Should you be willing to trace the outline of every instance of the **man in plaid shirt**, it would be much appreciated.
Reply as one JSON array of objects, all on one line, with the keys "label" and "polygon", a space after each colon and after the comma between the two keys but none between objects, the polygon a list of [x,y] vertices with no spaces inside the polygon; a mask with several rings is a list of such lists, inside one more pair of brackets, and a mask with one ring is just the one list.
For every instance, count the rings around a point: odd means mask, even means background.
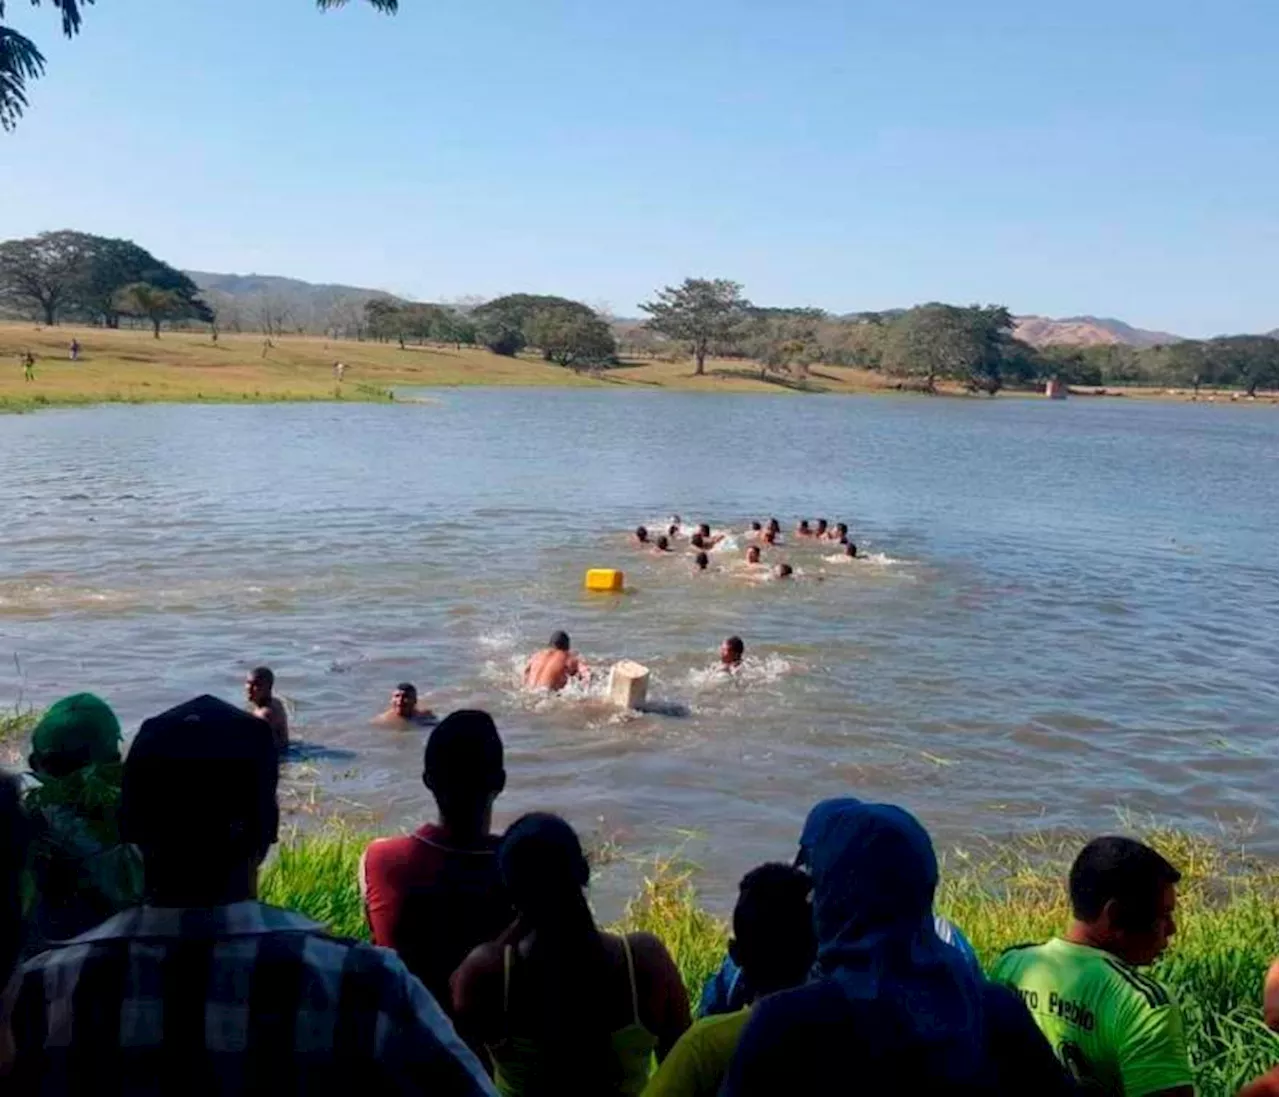
[{"label": "man in plaid shirt", "polygon": [[426,989],[391,952],[333,937],[315,922],[256,902],[258,868],[278,835],[277,753],[266,724],[206,695],[144,722],[126,759],[121,810],[123,835],[141,849],[145,865],[147,901],[36,957],[23,968],[12,1013],[15,1056],[6,1094],[166,1094],[195,1095],[339,1093],[349,1089],[370,1094],[494,1095],[490,1081]]}]

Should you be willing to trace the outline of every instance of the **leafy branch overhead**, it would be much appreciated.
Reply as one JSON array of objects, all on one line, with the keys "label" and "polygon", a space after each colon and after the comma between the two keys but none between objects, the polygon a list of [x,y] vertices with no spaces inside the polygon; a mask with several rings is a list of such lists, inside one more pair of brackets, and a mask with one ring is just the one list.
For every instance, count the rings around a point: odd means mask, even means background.
[{"label": "leafy branch overhead", "polygon": [[[0,129],[12,130],[28,106],[27,85],[44,74],[46,59],[32,40],[4,23],[6,0],[0,0]],[[95,0],[49,0],[49,5],[60,13],[63,33],[70,39],[80,32],[82,20],[82,9]],[[393,14],[398,10],[398,0],[363,0],[377,11]],[[316,6],[322,11],[345,6],[348,0],[316,0]],[[30,0],[33,6],[41,7],[41,0]]]}]

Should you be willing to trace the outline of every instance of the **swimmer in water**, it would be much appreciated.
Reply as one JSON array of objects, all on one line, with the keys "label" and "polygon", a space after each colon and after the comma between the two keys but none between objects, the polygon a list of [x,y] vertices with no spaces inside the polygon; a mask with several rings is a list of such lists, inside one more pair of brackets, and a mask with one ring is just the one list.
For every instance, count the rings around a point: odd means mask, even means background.
[{"label": "swimmer in water", "polygon": [[776,542],[778,532],[771,528],[766,528],[762,538],[763,542],[768,545],[774,545]]},{"label": "swimmer in water", "polygon": [[782,580],[793,578],[794,573],[791,565],[784,563],[780,563],[773,570],[772,575],[773,579]]},{"label": "swimmer in water", "polygon": [[288,715],[283,703],[273,695],[274,675],[270,667],[260,666],[253,669],[247,677],[245,686],[249,712],[265,722],[271,731],[277,750],[283,753],[289,745]]},{"label": "swimmer in water", "polygon": [[826,519],[818,519],[816,525],[813,536],[819,539],[826,539],[828,536],[828,523]]},{"label": "swimmer in water", "polygon": [[771,533],[776,537],[780,532],[780,524],[776,518],[772,517],[768,520],[766,527],[767,532]]},{"label": "swimmer in water", "polygon": [[389,708],[374,719],[375,725],[402,728],[427,725],[435,721],[435,715],[428,709],[419,707],[417,689],[412,683],[402,682],[396,688],[391,697]]},{"label": "swimmer in water", "polygon": [[804,519],[799,522],[796,531],[797,536],[801,537],[808,538],[813,536],[808,520]]},{"label": "swimmer in water", "polygon": [[706,552],[699,552],[695,557],[694,561],[696,572],[701,572],[705,573],[708,569],[709,565],[709,558]]},{"label": "swimmer in water", "polygon": [[731,672],[741,666],[744,653],[744,644],[741,638],[735,635],[724,640],[720,648],[720,665],[725,670]]},{"label": "swimmer in water", "polygon": [[642,525],[636,528],[633,535],[635,542],[639,545],[646,545],[649,543],[648,536],[648,532],[646,527]]},{"label": "swimmer in water", "polygon": [[761,538],[763,532],[762,525],[759,521],[751,521],[748,534],[751,539],[758,540]]},{"label": "swimmer in water", "polygon": [[659,555],[672,552],[667,536],[659,536],[652,546],[651,551]]},{"label": "swimmer in water", "polygon": [[835,526],[833,531],[828,534],[829,538],[843,544],[847,542],[848,538],[848,527],[846,523],[840,522]]},{"label": "swimmer in water", "polygon": [[698,549],[703,549],[707,547],[704,539],[700,533],[695,532],[690,539],[691,546]]},{"label": "swimmer in water", "polygon": [[757,565],[761,563],[761,552],[759,546],[755,545],[748,546],[745,559],[748,565]]},{"label": "swimmer in water", "polygon": [[703,523],[698,526],[697,534],[702,540],[702,544],[698,547],[712,548],[717,544],[724,539],[724,535],[720,534],[713,535],[708,524]]},{"label": "swimmer in water", "polygon": [[842,553],[836,554],[824,557],[824,560],[833,563],[847,563],[858,558],[857,545],[851,542],[845,542]]},{"label": "swimmer in water", "polygon": [[547,647],[531,656],[526,665],[523,677],[525,688],[558,691],[564,688],[570,678],[581,676],[586,669],[576,652],[571,650],[569,635],[563,631],[556,631],[551,636]]}]

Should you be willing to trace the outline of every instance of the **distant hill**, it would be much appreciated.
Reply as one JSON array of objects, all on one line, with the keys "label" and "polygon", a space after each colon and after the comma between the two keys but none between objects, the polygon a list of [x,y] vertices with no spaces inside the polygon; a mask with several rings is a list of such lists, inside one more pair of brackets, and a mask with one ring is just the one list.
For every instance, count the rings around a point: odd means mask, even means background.
[{"label": "distant hill", "polygon": [[1142,348],[1168,344],[1182,341],[1182,337],[1168,333],[1139,329],[1117,319],[1082,316],[1057,319],[1038,316],[1017,316],[1015,320],[1014,336],[1034,346],[1065,345],[1107,345],[1118,344]]},{"label": "distant hill", "polygon": [[263,313],[273,315],[276,326],[284,329],[317,332],[332,327],[349,325],[370,299],[395,297],[384,291],[340,284],[318,284],[280,276],[252,274],[243,275],[187,270],[187,274],[200,289],[204,298],[217,312],[221,326],[231,329],[257,330],[262,327]]}]

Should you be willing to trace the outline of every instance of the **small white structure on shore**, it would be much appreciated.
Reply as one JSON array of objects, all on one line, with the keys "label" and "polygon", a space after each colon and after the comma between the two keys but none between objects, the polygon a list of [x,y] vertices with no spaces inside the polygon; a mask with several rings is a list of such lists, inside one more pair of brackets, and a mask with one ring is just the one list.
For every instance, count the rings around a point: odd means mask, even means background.
[{"label": "small white structure on shore", "polygon": [[1046,380],[1044,394],[1049,399],[1063,400],[1067,398],[1068,393],[1067,386],[1061,382],[1057,377]]},{"label": "small white structure on shore", "polygon": [[621,708],[636,709],[643,705],[646,699],[650,673],[649,668],[630,660],[622,660],[612,666],[609,675],[607,694],[611,703]]}]

